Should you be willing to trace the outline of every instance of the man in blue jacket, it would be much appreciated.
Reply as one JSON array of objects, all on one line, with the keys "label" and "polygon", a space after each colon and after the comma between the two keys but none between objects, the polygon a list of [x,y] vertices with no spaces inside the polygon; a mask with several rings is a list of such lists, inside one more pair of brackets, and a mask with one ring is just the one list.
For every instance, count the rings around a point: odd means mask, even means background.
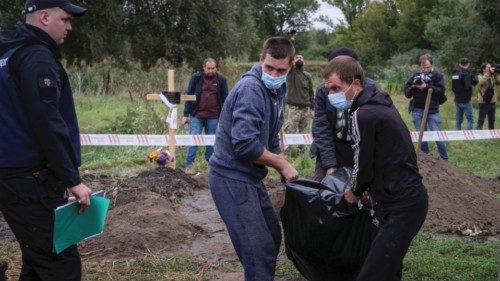
[{"label": "man in blue jacket", "polygon": [[76,245],[71,246],[59,254],[53,253],[53,239],[54,209],[67,202],[66,190],[68,190],[81,202],[80,211],[90,204],[90,189],[81,182],[78,167],[80,163],[80,149],[79,132],[71,89],[67,74],[59,61],[60,53],[57,45],[63,43],[71,27],[71,16],[82,16],[87,10],[66,0],[27,0],[25,8],[26,22],[17,24],[14,29],[0,33],[0,209],[20,245],[23,264],[21,270],[20,280],[81,280],[81,261]]},{"label": "man in blue jacket", "polygon": [[245,272],[245,281],[271,281],[274,277],[275,268],[282,237],[279,222],[265,187],[262,182],[268,171],[266,167],[271,167],[277,170],[286,182],[298,178],[297,170],[282,156],[279,145],[279,132],[284,120],[283,113],[285,102],[285,83],[287,74],[292,65],[294,54],[293,44],[285,37],[270,37],[264,44],[259,62],[236,83],[223,106],[216,134],[214,153],[210,159],[209,183],[213,199],[222,218],[225,223],[233,245]]},{"label": "man in blue jacket", "polygon": [[[183,115],[181,122],[183,125],[189,123],[189,133],[193,135],[201,134],[204,129],[205,134],[215,134],[221,109],[228,94],[228,89],[226,79],[224,76],[217,72],[216,61],[212,58],[206,58],[203,63],[203,71],[198,71],[191,76],[187,92],[188,94],[196,96],[196,101],[190,101],[186,102]],[[184,168],[188,171],[196,158],[197,146],[189,146],[187,149],[187,155],[184,164]],[[213,146],[206,146],[205,151],[205,159],[208,161],[213,152]]]}]

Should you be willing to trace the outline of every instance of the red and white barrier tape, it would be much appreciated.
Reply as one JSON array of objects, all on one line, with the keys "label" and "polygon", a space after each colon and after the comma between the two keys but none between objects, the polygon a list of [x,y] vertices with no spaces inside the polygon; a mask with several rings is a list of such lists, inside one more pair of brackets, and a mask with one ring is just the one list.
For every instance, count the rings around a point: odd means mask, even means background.
[{"label": "red and white barrier tape", "polygon": [[[168,135],[132,135],[110,134],[80,134],[81,144],[91,146],[166,146],[168,143]],[[473,140],[500,139],[500,128],[493,130],[482,130],[460,131],[428,131],[424,132],[423,141],[450,141]],[[176,146],[198,146],[213,145],[215,140],[215,135],[176,135],[175,140]],[[311,144],[313,139],[311,134],[286,134],[284,137],[284,145],[290,145]],[[415,142],[418,140],[418,132],[411,132],[412,141]]]}]

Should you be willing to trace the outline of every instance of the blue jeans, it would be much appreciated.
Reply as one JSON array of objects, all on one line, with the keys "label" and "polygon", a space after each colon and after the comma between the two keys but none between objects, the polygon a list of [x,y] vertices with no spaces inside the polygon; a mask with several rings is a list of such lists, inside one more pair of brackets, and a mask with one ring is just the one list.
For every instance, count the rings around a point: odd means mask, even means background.
[{"label": "blue jeans", "polygon": [[[441,130],[440,127],[440,116],[439,112],[437,113],[428,114],[426,130],[428,125],[431,131],[437,131]],[[423,116],[423,109],[419,108],[414,108],[412,111],[412,118],[414,125],[417,130],[420,130],[421,121]],[[448,157],[445,143],[441,141],[436,141],[437,146],[439,154],[441,159],[447,161]],[[429,153],[428,142],[422,142],[420,149],[425,153]]]},{"label": "blue jeans", "polygon": [[456,119],[455,130],[461,130],[461,126],[463,121],[463,115],[465,114],[467,121],[467,130],[472,130],[473,128],[473,113],[472,102],[470,101],[466,103],[455,103],[456,105]]},{"label": "blue jeans", "polygon": [[[218,118],[209,119],[205,119],[193,117],[189,117],[189,133],[192,135],[197,135],[201,134],[203,129],[206,134],[210,135],[215,134],[218,123]],[[197,150],[197,146],[189,146],[187,149],[187,155],[186,159],[184,163],[184,167],[188,167],[192,165],[196,157]],[[205,146],[205,158],[207,162],[213,153],[213,146]]]},{"label": "blue jeans", "polygon": [[209,174],[209,184],[213,200],[222,219],[226,225],[227,230],[232,242],[233,246],[244,269],[245,281],[272,281],[274,277],[276,264],[282,237],[278,218],[273,207],[266,189],[262,182],[254,183],[248,183],[223,177],[216,173],[211,171]]}]

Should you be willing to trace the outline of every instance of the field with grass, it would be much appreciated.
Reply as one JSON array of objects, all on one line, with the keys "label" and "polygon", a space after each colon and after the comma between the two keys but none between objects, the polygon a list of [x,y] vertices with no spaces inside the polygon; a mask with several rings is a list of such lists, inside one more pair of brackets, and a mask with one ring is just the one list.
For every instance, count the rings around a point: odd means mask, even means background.
[{"label": "field with grass", "polygon": [[[72,73],[73,85],[80,85],[75,98],[81,133],[161,134],[166,132],[165,117],[167,109],[159,102],[146,101],[144,95],[161,87],[163,83],[161,71],[156,70],[155,74],[140,74],[144,81],[136,81],[132,90],[118,87],[120,82],[131,86],[131,80],[124,74],[114,82],[116,89],[114,93],[105,95],[93,94],[100,86],[86,86],[92,76],[88,73]],[[404,262],[404,280],[492,281],[497,280],[500,262],[500,236],[492,237],[481,236],[475,237],[462,237],[442,234],[426,231],[419,234],[413,242]],[[84,280],[207,280],[207,272],[239,272],[241,268],[237,261],[212,261],[197,256],[185,255],[162,257],[145,255],[132,260],[89,262],[83,262]],[[86,147],[82,148],[82,173],[115,177],[131,176],[153,168],[145,156],[154,147]],[[456,141],[447,143],[449,162],[478,176],[498,180],[500,176],[500,140],[483,140],[481,141]],[[288,155],[303,178],[310,175],[314,168],[314,159],[292,146]],[[448,100],[441,109],[442,126],[443,130],[452,130],[455,123],[455,109],[451,92],[447,92]],[[288,260],[279,261],[277,272],[278,280],[302,280],[298,272]],[[399,92],[389,93],[411,131],[414,129],[407,111],[408,100]],[[0,257],[19,264],[19,251],[17,245],[9,243],[0,245]],[[202,156],[203,149],[199,149],[197,159],[194,165],[194,171],[206,172],[207,166]],[[237,79],[239,70],[230,71],[235,62],[229,61],[226,67],[221,67],[226,73],[232,73],[230,85]],[[179,167],[185,156],[185,147],[178,147],[176,154]],[[187,70],[182,70],[178,88],[184,86],[187,80]],[[438,155],[435,144],[431,143],[431,154]],[[279,179],[277,172],[270,172],[270,178]],[[500,128],[500,114],[496,114],[496,124]],[[181,127],[177,134],[187,134]],[[473,113],[477,121],[477,106],[476,106]],[[380,83],[383,87],[392,88],[389,84]],[[317,86],[319,79],[317,74],[315,80]],[[499,190],[495,193],[499,199]]]}]

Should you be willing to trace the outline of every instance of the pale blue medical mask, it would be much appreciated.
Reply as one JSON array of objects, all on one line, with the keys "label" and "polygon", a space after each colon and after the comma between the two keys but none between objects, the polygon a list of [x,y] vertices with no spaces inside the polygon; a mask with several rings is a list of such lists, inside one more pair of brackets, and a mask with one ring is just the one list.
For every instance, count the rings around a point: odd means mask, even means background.
[{"label": "pale blue medical mask", "polygon": [[261,79],[267,88],[271,90],[275,90],[280,88],[286,81],[287,74],[286,76],[286,74],[282,76],[274,77],[268,74],[263,71],[262,74]]},{"label": "pale blue medical mask", "polygon": [[351,100],[347,100],[346,96],[346,92],[349,90],[352,85],[352,82],[351,84],[345,92],[343,91],[336,92],[332,91],[329,91],[328,97],[330,104],[334,107],[339,110],[346,110],[351,108],[353,101]]}]

